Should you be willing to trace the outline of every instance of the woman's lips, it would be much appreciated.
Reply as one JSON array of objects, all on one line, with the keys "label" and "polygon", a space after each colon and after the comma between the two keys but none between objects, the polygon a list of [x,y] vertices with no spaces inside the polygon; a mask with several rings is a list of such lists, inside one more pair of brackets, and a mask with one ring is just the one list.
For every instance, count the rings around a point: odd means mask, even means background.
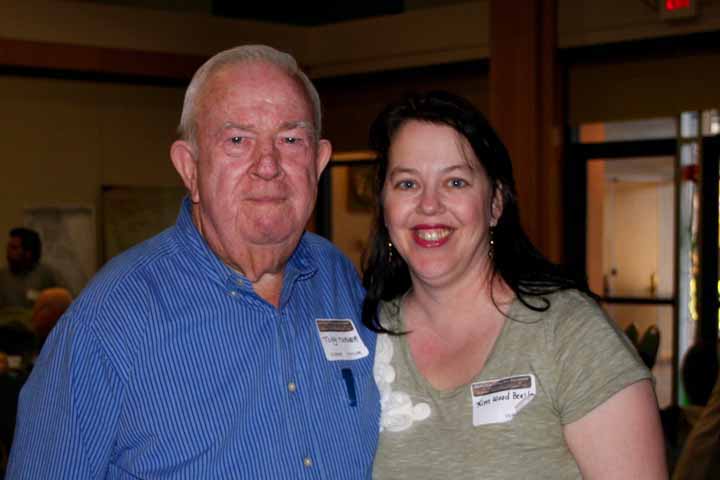
[{"label": "woman's lips", "polygon": [[452,229],[446,226],[418,226],[413,228],[413,238],[415,242],[422,247],[431,248],[438,247],[444,245],[449,239],[450,234],[452,233]]}]

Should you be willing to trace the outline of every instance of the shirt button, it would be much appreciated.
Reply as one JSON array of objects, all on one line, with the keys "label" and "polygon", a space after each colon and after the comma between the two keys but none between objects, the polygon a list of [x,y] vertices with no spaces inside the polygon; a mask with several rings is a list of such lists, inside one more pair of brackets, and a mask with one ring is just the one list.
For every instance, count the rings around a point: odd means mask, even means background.
[{"label": "shirt button", "polygon": [[288,385],[288,390],[291,394],[292,393],[296,392],[297,388],[296,384],[293,382],[289,382]]},{"label": "shirt button", "polygon": [[237,295],[237,291],[233,290],[231,292],[230,290],[230,295],[233,296],[233,297]]},{"label": "shirt button", "polygon": [[306,468],[310,468],[312,465],[312,461],[310,457],[305,457],[303,460],[303,464]]}]

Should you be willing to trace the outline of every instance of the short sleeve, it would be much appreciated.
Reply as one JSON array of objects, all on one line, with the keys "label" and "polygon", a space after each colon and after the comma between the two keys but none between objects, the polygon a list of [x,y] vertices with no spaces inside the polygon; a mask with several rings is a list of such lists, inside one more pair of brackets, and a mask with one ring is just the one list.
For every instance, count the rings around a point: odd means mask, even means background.
[{"label": "short sleeve", "polygon": [[557,367],[555,407],[558,411],[562,424],[569,424],[581,418],[615,394],[630,385],[639,381],[653,377],[642,362],[634,348],[615,324],[594,301],[577,293],[568,293],[558,300],[559,305],[553,305],[551,312],[553,319],[554,361]]},{"label": "short sleeve", "polygon": [[119,377],[107,360],[92,330],[86,325],[73,321],[71,314],[63,318],[48,339],[30,377],[21,391],[16,429],[6,479],[45,478],[70,479],[76,480],[105,477],[119,417],[122,395],[122,387]]}]

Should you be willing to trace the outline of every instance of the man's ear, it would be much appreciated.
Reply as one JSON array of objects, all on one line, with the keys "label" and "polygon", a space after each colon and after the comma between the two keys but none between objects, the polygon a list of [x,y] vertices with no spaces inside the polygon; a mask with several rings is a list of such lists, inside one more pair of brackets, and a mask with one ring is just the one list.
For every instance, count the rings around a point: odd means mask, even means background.
[{"label": "man's ear", "polygon": [[170,151],[171,160],[176,170],[181,177],[190,195],[191,200],[194,204],[199,202],[199,191],[197,184],[198,163],[192,147],[187,141],[181,140],[177,140],[172,145]]},{"label": "man's ear", "polygon": [[320,139],[318,143],[316,158],[316,165],[317,179],[319,179],[322,173],[328,164],[332,154],[332,146],[329,140],[324,139]]},{"label": "man's ear", "polygon": [[491,226],[495,226],[502,214],[504,203],[503,187],[498,184],[494,190],[493,197],[491,201],[491,218],[490,222]]}]

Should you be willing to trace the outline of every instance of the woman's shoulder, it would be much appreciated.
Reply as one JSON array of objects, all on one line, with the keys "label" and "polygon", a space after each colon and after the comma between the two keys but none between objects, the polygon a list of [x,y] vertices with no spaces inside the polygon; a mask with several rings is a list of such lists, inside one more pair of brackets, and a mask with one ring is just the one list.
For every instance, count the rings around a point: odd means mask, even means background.
[{"label": "woman's shoulder", "polygon": [[600,305],[590,296],[577,290],[569,289],[535,297],[528,297],[524,299],[532,308],[522,303],[519,299],[515,299],[515,305],[510,316],[524,323],[542,325],[550,331],[564,330],[568,328],[579,327],[583,324],[607,324],[608,320]]},{"label": "woman's shoulder", "polygon": [[599,310],[599,306],[593,298],[586,294],[575,289],[566,289],[539,295],[524,295],[521,300],[517,295],[514,299],[512,308],[516,313],[531,314],[538,314],[541,316],[545,316],[549,314],[560,315],[579,310]]},{"label": "woman's shoulder", "polygon": [[573,341],[578,338],[583,338],[587,342],[602,344],[606,341],[615,342],[613,339],[624,337],[617,324],[612,320],[594,298],[576,290],[566,290],[568,291],[557,292],[550,297],[551,304],[544,316],[548,322],[549,330],[556,342]]},{"label": "woman's shoulder", "polygon": [[555,292],[547,297],[550,302],[549,312],[565,316],[569,314],[588,313],[593,313],[600,314],[602,310],[596,300],[585,293],[575,289],[568,289]]}]

